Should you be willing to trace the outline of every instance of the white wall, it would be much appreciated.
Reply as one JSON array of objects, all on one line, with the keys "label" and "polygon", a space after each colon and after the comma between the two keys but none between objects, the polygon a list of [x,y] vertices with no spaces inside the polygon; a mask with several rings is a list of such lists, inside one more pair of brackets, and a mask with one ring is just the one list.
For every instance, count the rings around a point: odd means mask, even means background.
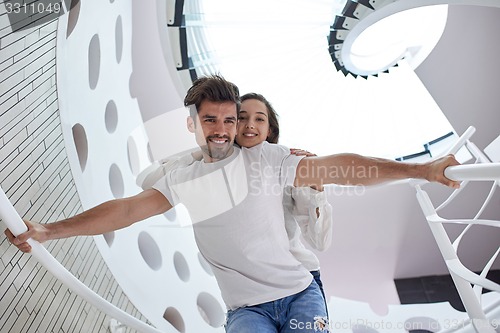
[{"label": "white wall", "polygon": [[477,132],[472,139],[482,149],[500,134],[500,95],[498,89],[500,85],[500,45],[497,34],[500,29],[500,8],[461,5],[449,6],[449,19],[441,41],[426,60],[415,71],[457,131],[461,133],[470,125],[476,126]]},{"label": "white wall", "polygon": [[[154,159],[160,159],[196,146],[194,139],[186,129],[186,119],[188,114],[183,105],[185,91],[181,89],[182,85],[179,78],[171,52],[167,23],[166,1],[145,2],[133,1],[132,6],[133,13],[131,51],[133,71],[129,81],[131,97],[136,99],[143,119],[146,131],[150,140],[150,148]],[[175,138],[175,144],[165,142],[165,131],[169,131],[169,138]]]},{"label": "white wall", "polygon": [[[6,1],[0,0],[0,185],[22,217],[44,223],[71,216],[81,211],[82,207],[72,176],[65,148],[59,114],[59,103],[56,85],[56,40],[57,20],[34,23],[27,29],[19,29],[24,25],[32,23],[30,18],[17,22],[16,29],[12,29],[11,22],[5,6]],[[53,277],[30,256],[22,254],[8,242],[3,232],[5,225],[0,220],[0,316],[0,332],[107,332],[109,318],[82,300]],[[45,246],[69,270],[104,298],[137,317],[144,319],[128,300],[108,269],[91,238],[81,237],[49,242]]]}]

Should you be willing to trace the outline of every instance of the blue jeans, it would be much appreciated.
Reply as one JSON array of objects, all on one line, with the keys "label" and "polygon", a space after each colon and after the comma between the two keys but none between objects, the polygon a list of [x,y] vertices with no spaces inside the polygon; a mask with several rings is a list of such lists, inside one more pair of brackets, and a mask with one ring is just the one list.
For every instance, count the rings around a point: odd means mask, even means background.
[{"label": "blue jeans", "polygon": [[325,301],[317,283],[313,280],[311,284],[304,290],[296,294],[273,301],[228,311],[226,325],[225,324],[226,333],[306,333],[329,332],[327,314],[325,306]]},{"label": "blue jeans", "polygon": [[328,314],[328,308],[327,303],[326,296],[324,292],[323,286],[320,275],[320,271],[318,270],[316,271],[311,271],[309,272],[313,275],[314,279],[318,285],[323,296],[325,303],[325,307]]}]

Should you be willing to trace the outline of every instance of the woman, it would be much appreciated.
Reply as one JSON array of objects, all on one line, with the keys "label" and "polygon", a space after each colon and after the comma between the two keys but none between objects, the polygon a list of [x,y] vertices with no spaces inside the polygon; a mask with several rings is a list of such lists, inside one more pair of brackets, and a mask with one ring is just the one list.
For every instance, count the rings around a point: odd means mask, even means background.
[{"label": "woman", "polygon": [[[326,250],[331,244],[332,230],[332,209],[326,198],[325,192],[309,188],[300,188],[290,187],[285,189],[283,203],[285,210],[285,225],[290,243],[290,250],[295,257],[299,261],[311,272],[320,288],[326,301],[319,270],[319,261],[315,254],[306,248],[301,241],[301,234],[308,244],[315,249],[322,251]],[[240,146],[249,148],[266,141],[270,143],[278,143],[279,137],[279,125],[276,112],[270,103],[264,96],[254,93],[249,93],[241,96],[241,108],[238,119],[236,142]],[[302,153],[299,149],[298,153]]]},{"label": "woman", "polygon": [[[285,215],[285,226],[290,243],[290,250],[297,260],[310,271],[320,288],[327,303],[320,277],[319,266],[319,261],[315,254],[306,248],[301,241],[301,235],[314,248],[322,251],[327,249],[331,243],[332,231],[332,209],[326,198],[325,192],[309,188],[302,188],[286,187],[283,199],[283,203]],[[265,141],[272,143],[278,143],[279,135],[279,126],[277,114],[270,103],[261,94],[249,93],[241,97],[241,107],[238,118],[237,132],[235,140],[238,145],[245,148],[251,148]],[[144,170],[137,178],[137,182],[144,190],[149,188],[169,171],[180,166],[186,166],[197,160],[201,160],[201,154],[195,152],[176,159],[163,160]],[[300,150],[292,150],[292,153],[301,154],[308,153]]]}]

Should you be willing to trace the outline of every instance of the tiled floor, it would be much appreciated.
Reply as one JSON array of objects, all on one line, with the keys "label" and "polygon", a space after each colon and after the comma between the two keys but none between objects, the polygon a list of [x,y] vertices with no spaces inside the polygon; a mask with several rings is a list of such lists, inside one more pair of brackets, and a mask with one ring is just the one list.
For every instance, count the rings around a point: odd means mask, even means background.
[{"label": "tiled floor", "polygon": [[[443,275],[439,276],[428,276],[415,278],[397,279],[394,281],[400,298],[401,304],[427,303],[449,301],[454,308],[460,311],[465,311],[462,303],[451,278],[449,275]],[[493,270],[488,274],[488,278],[500,284],[500,270]]]}]

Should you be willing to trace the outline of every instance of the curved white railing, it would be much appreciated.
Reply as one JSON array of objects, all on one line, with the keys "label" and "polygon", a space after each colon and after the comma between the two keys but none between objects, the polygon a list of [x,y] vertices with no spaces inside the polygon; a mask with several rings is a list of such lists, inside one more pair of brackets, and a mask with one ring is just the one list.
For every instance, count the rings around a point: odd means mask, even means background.
[{"label": "curved white railing", "polygon": [[[438,246],[452,277],[458,292],[461,298],[474,329],[480,333],[495,333],[495,328],[490,319],[493,314],[496,316],[500,310],[500,302],[495,302],[486,307],[481,306],[481,298],[482,289],[486,288],[493,291],[500,292],[500,284],[491,281],[485,276],[500,253],[500,247],[495,251],[479,274],[471,271],[461,263],[457,253],[459,245],[465,233],[473,226],[481,226],[500,227],[500,221],[480,219],[479,217],[490,202],[497,187],[500,183],[500,163],[493,163],[468,139],[475,131],[474,127],[470,127],[446,153],[455,154],[464,146],[475,159],[474,164],[451,166],[445,170],[445,176],[453,180],[462,182],[460,188],[453,191],[449,197],[437,207],[434,206],[427,193],[420,187],[426,183],[412,183],[417,192],[417,198]],[[471,181],[487,181],[492,182],[491,190],[479,210],[472,219],[446,219],[439,216],[438,212],[452,201],[467,185]],[[446,231],[443,224],[462,224],[466,226],[458,236],[452,241]]]},{"label": "curved white railing", "polygon": [[[51,273],[59,280],[88,302],[100,310],[123,324],[140,332],[147,333],[161,333],[163,332],[139,320],[113,305],[90,289],[73,275],[50,254],[43,245],[29,238],[28,242],[32,248],[31,254]],[[0,186],[0,217],[11,231],[16,236],[27,231],[27,227],[3,191]]]}]

